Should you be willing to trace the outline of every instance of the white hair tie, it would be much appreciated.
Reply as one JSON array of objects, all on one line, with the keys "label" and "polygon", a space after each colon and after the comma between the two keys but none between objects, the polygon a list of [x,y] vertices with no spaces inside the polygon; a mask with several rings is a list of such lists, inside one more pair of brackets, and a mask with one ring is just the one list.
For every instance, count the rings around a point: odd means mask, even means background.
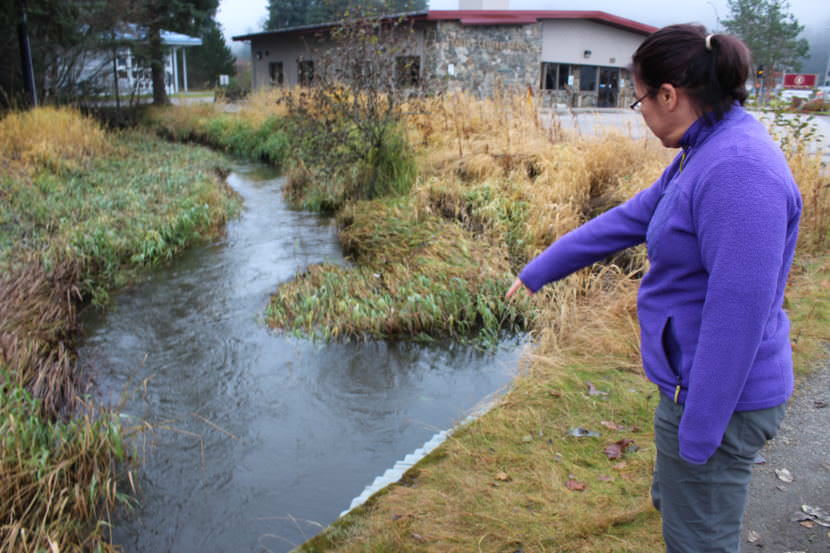
[{"label": "white hair tie", "polygon": [[705,46],[707,51],[711,51],[712,49],[711,40],[714,35],[715,34],[710,34],[706,36],[705,41]]}]

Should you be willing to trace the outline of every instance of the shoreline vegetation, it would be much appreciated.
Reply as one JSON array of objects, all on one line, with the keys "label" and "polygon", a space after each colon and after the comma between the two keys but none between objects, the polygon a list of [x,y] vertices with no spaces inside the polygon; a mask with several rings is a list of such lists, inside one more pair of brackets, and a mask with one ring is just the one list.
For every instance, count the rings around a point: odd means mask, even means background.
[{"label": "shoreline vegetation", "polygon": [[145,268],[166,260],[185,247],[217,237],[227,219],[236,213],[240,203],[223,181],[229,162],[224,156],[204,149],[171,144],[145,131],[110,132],[73,109],[44,107],[26,112],[9,112],[0,122],[0,317],[0,550],[12,552],[60,551],[64,552],[111,551],[109,520],[114,509],[129,506],[132,495],[131,455],[124,441],[133,430],[122,427],[117,414],[99,407],[86,395],[88,379],[77,367],[75,346],[80,333],[77,311],[88,304],[107,305],[109,292],[141,278]]},{"label": "shoreline vegetation", "polygon": [[[285,170],[285,195],[295,207],[334,215],[350,266],[314,265],[276,289],[265,315],[269,326],[318,339],[464,339],[487,347],[506,331],[527,330],[535,342],[510,390],[492,411],[458,432],[394,484],[299,548],[304,551],[639,551],[660,549],[659,519],[647,501],[653,451],[650,419],[657,397],[640,370],[635,291],[646,264],[644,248],[626,252],[581,271],[531,297],[507,303],[502,297],[520,267],[555,239],[653,182],[672,155],[653,140],[610,131],[588,138],[562,128],[557,118],[541,123],[533,95],[500,93],[487,101],[457,93],[403,102],[394,118],[368,130],[336,109],[338,100],[361,106],[362,98],[336,89],[316,96],[273,90],[253,95],[233,114],[221,104],[148,110],[145,127],[174,142],[199,143]],[[117,470],[129,457],[123,444],[128,429],[84,399],[72,347],[77,334],[76,309],[84,302],[106,304],[108,292],[141,276],[141,267],[169,258],[188,245],[216,235],[239,204],[215,175],[227,159],[204,149],[162,141],[145,131],[109,133],[71,110],[42,109],[1,119],[0,262],[4,269],[0,301],[0,412],[3,435],[2,464],[0,550],[107,551],[109,513],[129,501],[132,481]],[[830,219],[827,172],[790,137],[787,153],[805,199],[802,233],[788,296],[799,376],[822,357],[828,330],[830,257],[825,253]]]},{"label": "shoreline vegetation", "polygon": [[[355,132],[337,132],[350,123],[332,117],[328,98],[315,107],[303,103],[302,116],[319,122],[342,142],[330,143],[308,131],[288,107],[299,102],[283,90],[256,93],[232,115],[208,106],[151,111],[149,125],[168,138],[204,143],[279,166],[288,174],[284,193],[295,207],[334,214],[351,267],[314,265],[277,289],[267,310],[267,322],[275,328],[305,336],[338,339],[394,338],[427,340],[444,335],[490,345],[502,332],[521,329],[531,332],[535,342],[511,388],[494,409],[462,429],[393,484],[298,548],[302,552],[540,551],[559,552],[636,552],[661,550],[659,519],[648,498],[654,451],[651,417],[658,395],[642,374],[635,304],[637,281],[647,267],[644,248],[635,249],[579,272],[533,296],[507,304],[502,297],[520,267],[558,237],[651,184],[673,155],[650,137],[635,139],[616,130],[587,138],[563,129],[557,118],[542,124],[531,94],[501,94],[483,101],[461,93],[405,102],[392,132],[391,149],[365,157],[404,167],[414,158],[417,171],[320,163],[314,156],[323,148],[373,149]],[[806,199],[800,241],[787,296],[799,380],[824,357],[830,326],[826,289],[830,287],[830,255],[826,254],[830,209],[826,167],[804,147],[805,129],[784,124],[774,129]],[[380,174],[392,179],[411,174],[410,181],[387,187],[364,181]]]}]

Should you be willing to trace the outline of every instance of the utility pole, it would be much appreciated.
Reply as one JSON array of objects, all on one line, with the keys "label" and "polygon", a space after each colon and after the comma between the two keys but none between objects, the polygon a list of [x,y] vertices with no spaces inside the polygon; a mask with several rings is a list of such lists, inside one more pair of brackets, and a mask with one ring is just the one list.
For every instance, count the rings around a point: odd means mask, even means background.
[{"label": "utility pole", "polygon": [[18,32],[20,45],[22,70],[23,70],[24,85],[31,107],[36,107],[38,103],[32,60],[31,48],[27,29],[26,0],[18,0],[19,17]]}]

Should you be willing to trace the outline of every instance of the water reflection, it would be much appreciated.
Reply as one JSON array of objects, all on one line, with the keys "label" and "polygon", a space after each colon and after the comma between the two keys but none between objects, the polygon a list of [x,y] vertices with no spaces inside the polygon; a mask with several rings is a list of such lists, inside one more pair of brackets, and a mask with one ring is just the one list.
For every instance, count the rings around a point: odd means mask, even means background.
[{"label": "water reflection", "polygon": [[98,388],[108,401],[118,402],[125,390],[132,390],[122,409],[128,420],[148,422],[159,429],[150,434],[140,481],[140,508],[117,522],[114,539],[129,553],[287,551],[318,532],[322,525],[330,523],[373,478],[428,440],[437,430],[449,428],[479,401],[508,383],[517,355],[515,345],[485,354],[457,344],[419,345],[400,343],[322,344],[273,334],[258,320],[276,283],[289,279],[310,263],[324,261],[343,262],[332,225],[326,220],[287,209],[279,196],[280,179],[258,167],[240,167],[228,180],[245,199],[245,214],[229,226],[227,236],[215,244],[189,251],[171,267],[161,268],[148,282],[119,294],[107,315],[87,318],[88,337],[80,359],[97,370]]}]

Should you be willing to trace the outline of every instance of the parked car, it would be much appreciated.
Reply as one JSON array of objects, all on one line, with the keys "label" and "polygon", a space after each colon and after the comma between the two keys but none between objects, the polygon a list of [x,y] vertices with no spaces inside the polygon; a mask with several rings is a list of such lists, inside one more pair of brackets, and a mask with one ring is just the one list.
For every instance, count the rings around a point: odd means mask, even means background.
[{"label": "parked car", "polygon": [[781,99],[785,101],[791,101],[795,98],[801,99],[801,102],[808,100],[812,97],[813,91],[810,89],[783,89],[780,94]]}]

